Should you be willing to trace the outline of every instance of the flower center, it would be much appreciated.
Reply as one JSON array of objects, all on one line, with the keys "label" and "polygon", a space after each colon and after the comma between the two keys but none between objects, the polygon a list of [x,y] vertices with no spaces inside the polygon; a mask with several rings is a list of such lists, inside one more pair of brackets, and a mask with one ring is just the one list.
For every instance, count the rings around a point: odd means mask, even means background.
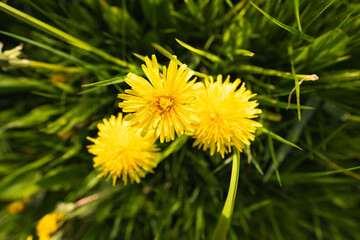
[{"label": "flower center", "polygon": [[163,96],[159,97],[156,103],[156,104],[158,108],[161,112],[168,111],[169,111],[174,104],[174,102],[172,98],[167,96]]}]

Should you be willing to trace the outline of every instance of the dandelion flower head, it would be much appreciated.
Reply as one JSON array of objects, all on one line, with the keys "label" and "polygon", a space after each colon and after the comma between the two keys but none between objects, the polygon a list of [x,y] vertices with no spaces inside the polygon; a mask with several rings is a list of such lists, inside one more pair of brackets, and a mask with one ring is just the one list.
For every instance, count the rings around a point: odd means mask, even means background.
[{"label": "dandelion flower head", "polygon": [[156,165],[157,150],[158,152],[160,150],[155,146],[156,136],[148,134],[144,137],[140,136],[140,132],[136,129],[132,128],[128,122],[124,121],[121,114],[117,115],[119,117],[111,116],[109,120],[103,118],[103,123],[98,124],[99,133],[96,139],[89,137],[87,138],[95,144],[88,146],[89,152],[95,155],[94,160],[94,167],[99,167],[100,172],[99,177],[105,176],[109,179],[112,178],[114,186],[118,178],[123,180],[124,184],[127,184],[128,176],[132,184],[135,180],[138,184],[141,180],[139,179],[144,177],[146,172],[152,172],[152,170]]},{"label": "dandelion flower head", "polygon": [[204,150],[210,149],[210,154],[213,155],[216,151],[220,153],[223,158],[225,153],[231,152],[231,147],[234,146],[241,152],[244,146],[250,144],[250,140],[254,140],[254,133],[257,127],[263,126],[252,119],[257,117],[262,111],[256,108],[258,105],[257,101],[250,101],[248,100],[257,94],[252,94],[250,90],[247,91],[243,82],[238,90],[241,80],[237,78],[234,82],[230,82],[230,77],[229,75],[223,83],[222,79],[222,75],[218,75],[215,83],[213,77],[205,78],[205,89],[199,96],[196,103],[200,120],[195,126],[195,132],[193,136],[195,139],[194,146],[198,146]]},{"label": "dandelion flower head", "polygon": [[17,200],[19,201],[15,201],[11,203],[6,206],[6,210],[11,214],[14,214],[22,212],[25,208],[25,201],[23,200]]},{"label": "dandelion flower head", "polygon": [[179,67],[172,59],[167,69],[164,65],[162,75],[159,71],[159,65],[154,54],[151,61],[148,57],[145,57],[145,66],[143,63],[142,68],[149,81],[133,73],[129,73],[125,80],[132,88],[124,91],[127,94],[119,94],[119,98],[126,100],[119,104],[119,107],[123,108],[123,112],[127,112],[131,113],[125,119],[130,121],[133,126],[144,132],[154,131],[156,135],[160,137],[160,142],[174,140],[175,136],[175,132],[179,136],[186,132],[193,132],[193,123],[198,121],[193,104],[195,98],[199,89],[203,87],[203,83],[195,83],[196,78],[190,81],[188,80],[193,76],[193,72],[187,70],[187,66],[184,64]]},{"label": "dandelion flower head", "polygon": [[58,229],[62,224],[65,216],[63,213],[59,213],[55,211],[54,212],[47,214],[40,219],[36,227],[37,236],[38,236],[40,240],[51,240],[50,235],[56,232]]}]

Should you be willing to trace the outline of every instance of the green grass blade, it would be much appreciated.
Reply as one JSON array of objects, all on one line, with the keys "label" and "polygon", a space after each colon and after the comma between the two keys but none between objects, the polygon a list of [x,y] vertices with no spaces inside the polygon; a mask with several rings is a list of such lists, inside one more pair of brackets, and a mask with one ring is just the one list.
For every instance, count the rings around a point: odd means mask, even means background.
[{"label": "green grass blade", "polygon": [[307,41],[311,42],[315,39],[314,38],[304,33],[303,33],[296,29],[283,23],[271,16],[251,1],[249,1],[251,5],[257,9],[260,12],[267,18],[274,23],[280,27],[295,35],[300,37]]},{"label": "green grass blade", "polygon": [[180,40],[175,38],[175,39],[180,45],[194,53],[204,57],[210,60],[211,61],[215,62],[219,62],[222,60],[217,56],[215,55],[199,49],[197,49],[185,43]]},{"label": "green grass blade", "polygon": [[289,141],[288,141],[276,134],[265,128],[266,127],[262,127],[260,128],[259,129],[259,130],[270,136],[275,139],[290,146],[297,148],[300,150],[304,150],[293,143]]},{"label": "green grass blade", "polygon": [[53,53],[63,57],[80,65],[84,65],[88,64],[79,59],[71,55],[53,48],[49,46],[33,40],[11,33],[3,31],[0,31],[0,33],[10,37],[12,37],[19,40],[23,42],[26,42],[33,45],[46,50]]},{"label": "green grass blade", "polygon": [[300,122],[301,120],[300,101],[300,93],[299,80],[296,76],[293,57],[293,51],[292,46],[289,46],[288,50],[290,58],[291,67],[291,71],[295,82],[296,100],[297,107],[298,119]]},{"label": "green grass blade", "polygon": [[295,0],[293,1],[294,3],[294,9],[297,22],[299,32],[302,32],[301,21],[300,22],[299,6],[299,0]]},{"label": "green grass blade", "polygon": [[96,83],[85,84],[81,86],[83,87],[97,87],[110,85],[117,84],[124,82],[124,81],[126,77],[127,76],[120,76],[116,77],[109,79],[101,81],[95,82]]},{"label": "green grass blade", "polygon": [[235,202],[239,176],[240,170],[240,154],[238,150],[235,150],[233,157],[232,171],[231,176],[229,190],[225,203],[224,207],[218,221],[217,225],[213,234],[212,237],[213,240],[219,240],[226,239],[227,234],[230,226]]},{"label": "green grass blade", "polygon": [[8,5],[0,1],[0,10],[26,23],[47,33],[51,35],[72,45],[87,51],[92,52],[98,55],[123,67],[129,68],[131,69],[135,67],[124,61],[115,57],[114,57],[107,53],[75,37],[71,36],[71,35],[37,19]]},{"label": "green grass blade", "polygon": [[[172,60],[178,64],[178,65],[182,65],[183,63],[179,61],[176,57],[163,47],[161,45],[154,43],[150,44],[158,51],[166,57]],[[207,75],[193,70],[189,68],[187,69],[193,71],[195,76],[201,77],[203,78],[207,76]],[[134,55],[137,56],[141,56],[138,54]]]},{"label": "green grass blade", "polygon": [[166,149],[162,151],[156,161],[157,163],[158,164],[168,157],[169,155],[178,151],[187,141],[189,137],[185,135],[182,135],[182,136],[173,141]]},{"label": "green grass blade", "polygon": [[278,165],[277,162],[274,148],[272,138],[269,134],[268,136],[268,142],[271,155],[273,162],[273,164],[274,166],[277,179],[280,186],[281,188],[282,186],[282,184],[280,176],[278,169]]},{"label": "green grass blade", "polygon": [[[258,66],[243,64],[239,66],[235,66],[238,71],[248,72],[247,73],[259,74],[263,75],[280,77],[288,79],[293,79],[293,77],[292,73],[288,72],[284,72],[276,70],[263,68]],[[306,77],[310,74],[299,74],[295,76],[298,77],[296,78],[301,79]]]}]

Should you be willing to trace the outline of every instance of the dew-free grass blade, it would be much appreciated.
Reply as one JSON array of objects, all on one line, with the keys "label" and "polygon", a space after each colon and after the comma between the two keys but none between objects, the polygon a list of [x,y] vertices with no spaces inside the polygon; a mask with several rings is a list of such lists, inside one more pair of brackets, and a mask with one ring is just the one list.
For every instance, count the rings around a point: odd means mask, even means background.
[{"label": "dew-free grass blade", "polygon": [[261,127],[260,129],[259,127],[259,130],[270,136],[275,139],[290,146],[297,148],[300,150],[302,150],[302,148],[298,147],[298,146],[291,142],[286,140],[278,135],[272,132],[266,128],[265,127]]},{"label": "dew-free grass blade", "polygon": [[295,35],[300,37],[307,41],[311,42],[315,39],[314,38],[294,28],[283,23],[271,16],[263,10],[250,0],[249,0],[250,4],[254,7],[260,12],[267,18],[274,23],[280,27]]},{"label": "dew-free grass blade", "polygon": [[87,64],[81,60],[69,54],[56,49],[49,46],[41,43],[37,41],[32,40],[28,38],[11,33],[4,31],[0,31],[0,33],[10,37],[12,37],[19,40],[23,42],[26,42],[33,45],[46,50],[55,54],[61,56],[78,64],[83,66]]},{"label": "dew-free grass blade", "polygon": [[162,151],[156,161],[157,163],[158,164],[168,157],[169,155],[178,151],[187,141],[189,137],[185,135],[182,135],[182,136],[178,138],[169,145],[166,149]]},{"label": "dew-free grass blade", "polygon": [[204,57],[210,60],[211,61],[215,62],[219,62],[222,60],[217,56],[215,55],[205,51],[198,49],[195,48],[187,44],[180,40],[175,38],[175,39],[180,45],[194,53]]},{"label": "dew-free grass blade", "polygon": [[117,84],[124,82],[126,76],[118,76],[120,77],[116,77],[109,79],[100,81],[88,84],[85,84],[81,86],[83,87],[98,87],[110,85]]},{"label": "dew-free grass blade", "polygon": [[136,67],[130,64],[107,53],[102,50],[95,47],[67,33],[37,19],[2,2],[0,2],[0,11],[2,11],[41,30],[68,43],[72,45],[82,49],[93,53],[119,65],[120,66],[131,69]]},{"label": "dew-free grass blade", "polygon": [[278,165],[277,163],[276,156],[273,143],[272,138],[269,134],[268,137],[268,141],[271,157],[273,161],[273,164],[274,166],[277,179],[280,186],[281,188],[282,186],[282,184],[280,176],[278,169]]},{"label": "dew-free grass blade", "polygon": [[[183,63],[178,60],[178,59],[174,57],[174,55],[170,53],[170,52],[160,45],[156,43],[152,43],[151,45],[158,51],[166,57],[172,60],[180,66],[183,64]],[[207,76],[207,75],[193,70],[189,68],[188,69],[192,71],[193,71],[195,76],[201,77],[203,78]]]}]

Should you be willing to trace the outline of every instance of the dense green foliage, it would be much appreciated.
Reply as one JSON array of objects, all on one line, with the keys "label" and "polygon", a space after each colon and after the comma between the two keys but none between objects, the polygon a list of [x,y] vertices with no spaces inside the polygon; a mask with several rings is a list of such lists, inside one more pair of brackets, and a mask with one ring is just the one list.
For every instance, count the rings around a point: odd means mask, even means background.
[{"label": "dense green foliage", "polygon": [[[102,193],[98,199],[71,212],[60,231],[64,239],[210,239],[222,210],[229,187],[232,158],[224,159],[193,148],[191,138],[158,145],[167,152],[153,174],[148,174],[141,183],[124,186],[119,182],[115,188],[103,178],[97,178],[98,172],[92,165],[92,157],[85,147],[90,144],[86,136],[96,137],[96,124],[104,118],[119,112],[117,94],[128,87],[123,78],[130,71],[141,74],[141,56],[156,54],[160,64],[167,65],[170,52],[196,72],[200,80],[203,75],[230,74],[232,81],[239,76],[255,94],[263,113],[258,119],[263,125],[251,147],[240,154],[241,162],[237,195],[228,239],[360,239],[360,150],[360,4],[350,0],[284,1],[246,0],[242,1],[220,0],[145,0],[135,1],[115,0],[51,1],[14,0],[0,2],[0,41],[4,43],[3,51],[24,43],[23,53],[13,62],[0,54],[0,211],[0,239],[24,239],[29,235],[36,235],[35,228],[38,220],[45,214],[53,211],[59,203],[73,203],[90,195]],[[11,215],[4,209],[10,202],[29,197],[29,202],[23,212]],[[310,73],[319,76],[318,81],[304,81],[299,87],[299,81]],[[297,88],[293,95],[290,109],[286,111],[288,96],[295,84]],[[296,92],[301,104],[301,122],[298,119]],[[288,145],[279,136],[299,146],[303,151]],[[5,2],[21,12],[8,8]],[[27,63],[18,59],[32,60]]]}]

